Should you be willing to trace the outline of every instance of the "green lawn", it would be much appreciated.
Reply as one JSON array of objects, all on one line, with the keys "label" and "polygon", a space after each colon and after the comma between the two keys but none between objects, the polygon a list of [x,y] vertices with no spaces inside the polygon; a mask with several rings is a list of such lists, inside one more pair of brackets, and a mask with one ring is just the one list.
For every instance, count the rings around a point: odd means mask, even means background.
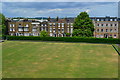
[{"label": "green lawn", "polygon": [[113,44],[116,49],[120,52],[120,43],[119,45],[117,44],[118,45],[114,44]]},{"label": "green lawn", "polygon": [[41,42],[13,41],[7,41],[2,44],[3,56],[3,78],[117,78],[118,76],[118,56],[117,52],[113,49],[112,45],[106,44],[97,44],[77,43],[68,43],[48,42]]}]

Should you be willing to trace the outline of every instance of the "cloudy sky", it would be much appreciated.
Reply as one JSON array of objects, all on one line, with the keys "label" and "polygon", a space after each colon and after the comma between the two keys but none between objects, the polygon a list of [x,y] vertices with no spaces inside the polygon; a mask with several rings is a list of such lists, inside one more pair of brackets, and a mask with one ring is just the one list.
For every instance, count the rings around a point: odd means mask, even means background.
[{"label": "cloudy sky", "polygon": [[88,12],[88,13],[91,17],[102,16],[112,16],[117,17],[118,15],[117,16],[118,10],[118,2],[18,2],[14,0],[13,1],[15,2],[10,2],[6,0],[5,1],[1,3],[2,6],[1,10],[2,8],[2,13],[7,17],[49,17],[47,16],[54,17],[58,16],[61,17],[74,17],[78,15],[79,13],[84,11]]}]

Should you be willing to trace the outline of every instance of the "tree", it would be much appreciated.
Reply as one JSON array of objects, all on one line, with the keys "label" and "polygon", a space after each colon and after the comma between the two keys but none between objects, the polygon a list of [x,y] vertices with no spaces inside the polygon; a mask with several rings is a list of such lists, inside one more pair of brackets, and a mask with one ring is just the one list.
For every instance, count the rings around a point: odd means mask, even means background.
[{"label": "tree", "polygon": [[75,19],[75,20],[73,24],[74,28],[73,32],[73,36],[87,37],[89,37],[93,36],[94,29],[94,25],[91,19],[90,19],[88,14],[86,13],[88,12],[81,12]]},{"label": "tree", "polygon": [[5,17],[1,12],[0,14],[0,25],[6,24],[5,23]]},{"label": "tree", "polygon": [[70,37],[71,34],[70,33],[66,33],[66,36],[69,37]]},{"label": "tree", "polygon": [[2,35],[5,35],[6,34],[6,30],[5,21],[5,17],[1,12],[0,14],[0,35],[2,32]]},{"label": "tree", "polygon": [[49,34],[45,31],[41,31],[40,34],[41,37],[47,37],[48,35]]},{"label": "tree", "polygon": [[56,21],[60,20],[59,19],[58,15],[56,18]]}]

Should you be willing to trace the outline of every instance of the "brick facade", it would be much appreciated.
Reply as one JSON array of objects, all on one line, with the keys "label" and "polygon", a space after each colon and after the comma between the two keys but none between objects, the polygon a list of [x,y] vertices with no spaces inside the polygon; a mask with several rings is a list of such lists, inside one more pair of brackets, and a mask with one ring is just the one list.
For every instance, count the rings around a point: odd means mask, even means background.
[{"label": "brick facade", "polygon": [[[57,19],[50,19],[49,21],[47,20],[25,20],[27,21],[22,20],[16,21],[12,20],[8,21],[8,31],[9,35],[22,36],[38,36],[40,35],[40,31],[41,31],[45,30],[44,31],[48,32],[49,36],[56,37],[66,37],[66,33],[70,33],[70,37],[71,35],[72,37],[73,27],[74,18],[70,18],[66,19],[58,19],[58,21],[55,20]],[[103,38],[113,37],[114,38],[120,38],[120,22],[117,17],[91,17],[91,18],[93,21],[94,26],[95,30],[94,33],[94,37]]]}]

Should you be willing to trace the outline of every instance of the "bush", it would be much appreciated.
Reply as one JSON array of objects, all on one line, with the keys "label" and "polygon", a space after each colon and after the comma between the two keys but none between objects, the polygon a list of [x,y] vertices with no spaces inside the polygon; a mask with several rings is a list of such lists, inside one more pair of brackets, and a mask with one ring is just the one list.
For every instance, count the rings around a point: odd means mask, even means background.
[{"label": "bush", "polygon": [[106,38],[100,38],[86,37],[82,38],[84,37],[46,37],[32,36],[7,36],[6,38],[9,40],[34,40],[47,41],[58,41],[71,42],[81,42],[94,43],[109,43],[116,44],[120,44],[120,39]]}]

